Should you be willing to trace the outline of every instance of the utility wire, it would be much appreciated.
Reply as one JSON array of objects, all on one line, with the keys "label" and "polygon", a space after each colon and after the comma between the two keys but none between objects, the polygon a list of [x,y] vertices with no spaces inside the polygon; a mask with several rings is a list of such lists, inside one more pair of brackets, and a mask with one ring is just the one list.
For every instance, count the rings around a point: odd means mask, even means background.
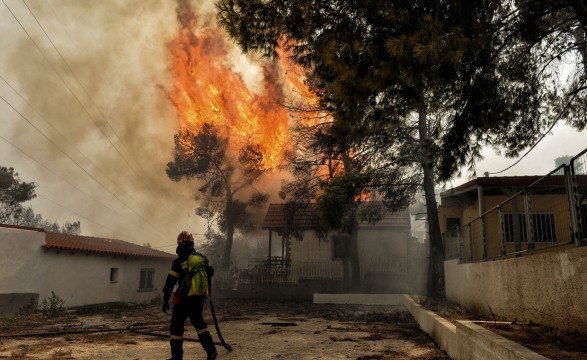
[{"label": "utility wire", "polygon": [[[126,148],[123,142],[122,143],[116,131],[102,111],[94,101],[85,87],[62,54],[35,15],[28,5],[25,0],[22,0],[28,10],[51,44],[76,80],[90,101],[94,106],[120,143],[123,149],[128,153],[130,153]],[[138,174],[134,169],[126,158],[110,140],[106,134],[101,130],[98,124],[94,120],[94,122],[98,128],[109,141],[136,177],[149,189],[149,186]],[[158,197],[157,194],[150,189],[154,197],[162,202]]]},{"label": "utility wire", "polygon": [[[3,3],[26,34],[33,43],[39,52],[64,85],[77,101],[92,120],[94,120],[94,123],[129,167],[140,180],[143,181],[134,170],[123,155],[114,144],[112,141],[104,132],[86,107],[67,84],[63,78],[54,67],[40,48],[4,0],[2,0]],[[72,71],[70,67],[38,21],[24,0],[23,1],[28,10],[35,19],[47,37],[62,59],[66,64],[81,86],[81,83]],[[123,201],[117,196],[104,186],[102,186],[129,208],[134,213],[147,223],[162,235],[162,233]],[[110,124],[93,101],[86,92],[90,100],[102,115],[107,123],[113,131],[116,135],[116,133]],[[3,98],[1,98],[5,101],[16,111],[16,109]],[[17,111],[21,117],[26,118]],[[75,165],[81,166],[74,161]],[[93,176],[92,178],[97,181]],[[82,88],[85,90],[82,84]],[[82,168],[86,173],[86,170]]]},{"label": "utility wire", "polygon": [[[71,183],[48,167],[40,162],[10,141],[1,135],[0,134],[0,139],[4,140],[4,141],[18,150],[24,155],[42,167],[61,180],[65,182],[71,186],[90,199],[94,200],[94,201],[120,216],[123,216],[114,210],[110,208],[106,205],[94,199],[89,195],[75,185]],[[71,209],[67,209],[73,212],[75,212]]]},{"label": "utility wire", "polygon": [[[56,173],[48,167],[41,163],[25,152],[19,147],[2,136],[0,135],[1,138],[8,143],[32,160],[43,167],[54,175],[89,198],[95,201],[99,204],[103,206],[107,209],[116,213],[117,215],[122,216],[122,214],[120,214],[113,209],[99,201],[95,199],[90,195]],[[108,190],[108,188],[94,177],[84,168],[68,155],[56,144],[50,139],[40,130],[28,119],[11,104],[0,94],[0,99],[4,100],[5,103],[9,106],[19,115],[24,119],[36,130],[44,137],[48,140],[64,155],[81,169],[90,177],[106,190]],[[125,203],[121,201],[123,204]]]},{"label": "utility wire", "polygon": [[[49,126],[61,136],[66,142],[70,146],[76,150],[84,159],[90,163],[94,168],[99,169],[99,167],[94,163],[77,148],[73,143],[68,140],[66,136],[57,129],[49,122],[45,119],[43,117],[41,113],[23,96],[0,74],[0,79],[2,79],[13,91],[16,94],[36,113],[43,122]],[[0,94],[0,98],[1,98],[16,112],[36,130],[56,147],[79,167],[90,176],[91,176],[85,168],[84,168],[69,156],[65,152],[61,147],[51,139],[40,129],[21,113],[12,105],[4,98]],[[109,179],[112,185],[115,186],[114,182],[110,179]],[[109,177],[104,174],[101,174],[107,178]],[[104,185],[100,183],[103,187]]]},{"label": "utility wire", "polygon": [[55,205],[68,211],[84,219],[89,222],[107,229],[113,232],[114,233],[116,233],[116,231],[106,225],[97,222],[92,220],[76,211],[57,202],[47,197],[42,194],[37,192],[36,195],[50,202]]},{"label": "utility wire", "polygon": [[[91,114],[87,108],[75,94],[71,88],[52,64],[36,42],[34,40],[10,8],[6,3],[5,0],[2,0],[3,3],[26,34],[33,43],[38,51],[43,57],[46,62],[51,68],[59,78],[64,85],[70,93],[77,101],[81,105],[85,112],[93,121],[95,125],[98,129],[105,137],[109,142],[115,150],[125,162],[130,170],[135,174],[140,181],[143,181],[134,170],[128,161],[107,135],[101,128],[100,124],[96,120]],[[86,94],[97,109],[101,113],[99,109],[92,100],[86,92]],[[69,68],[69,64],[61,57],[64,61]],[[47,35],[44,29],[41,27],[46,36]],[[61,56],[61,53],[55,48],[59,54]],[[138,215],[133,209],[131,209],[134,213]],[[157,231],[161,234],[160,230],[154,229]],[[79,81],[73,72],[74,77]],[[106,120],[104,121],[110,125],[108,121]],[[31,12],[32,16],[36,18]],[[49,38],[50,42],[53,43]],[[156,197],[155,195],[152,197]]]},{"label": "utility wire", "polygon": [[516,165],[532,151],[545,137],[554,127],[568,108],[577,95],[577,91],[567,103],[553,122],[546,132],[544,132],[541,136],[532,146],[526,153],[510,166],[500,171],[496,172],[488,173],[493,175],[502,173],[510,169]]},{"label": "utility wire", "polygon": [[[121,216],[123,216],[114,210],[110,208],[106,205],[98,201],[93,198],[88,194],[72,183],[62,177],[45,165],[38,161],[32,156],[28,154],[22,149],[7,139],[0,135],[0,138],[18,150],[32,160],[43,167],[63,181],[76,189],[89,198],[95,201],[110,210]],[[115,194],[106,187],[99,181],[86,171],[86,175],[87,174],[129,209],[142,220],[149,225],[160,234],[163,235],[162,233],[127,204]],[[1,95],[0,98],[4,101],[16,112],[23,118],[26,119],[26,117],[17,110],[5,99]],[[81,166],[70,157],[64,153],[67,157],[83,170],[85,171]],[[57,148],[63,152],[59,147]]]}]

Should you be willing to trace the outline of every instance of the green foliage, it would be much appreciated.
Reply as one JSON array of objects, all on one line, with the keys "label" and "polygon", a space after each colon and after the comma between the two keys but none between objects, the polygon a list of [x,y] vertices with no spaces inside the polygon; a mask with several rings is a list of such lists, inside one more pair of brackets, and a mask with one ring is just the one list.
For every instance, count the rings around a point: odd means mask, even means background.
[{"label": "green foliage", "polygon": [[22,203],[30,200],[35,197],[35,189],[37,185],[32,182],[28,183],[21,181],[17,172],[12,168],[0,166],[0,223],[10,224],[15,218],[18,218],[23,211]]},{"label": "green foliage", "polygon": [[[222,0],[217,3],[219,21],[244,51],[258,51],[267,56],[275,56],[275,49],[279,44],[290,52],[292,59],[310,71],[309,83],[320,97],[323,108],[333,112],[336,122],[348,125],[356,136],[364,136],[364,131],[371,126],[399,122],[405,124],[413,112],[443,112],[445,117],[442,127],[430,137],[440,147],[434,154],[440,180],[447,180],[466,165],[472,166],[485,145],[504,150],[507,156],[515,156],[534,143],[556,122],[565,121],[580,130],[587,126],[587,79],[585,68],[587,61],[587,13],[582,2],[564,0],[548,1],[521,0],[517,1],[476,0],[388,2],[380,1]],[[411,141],[401,137],[390,137],[387,143]],[[559,76],[568,72],[568,78]]]},{"label": "green foliage", "polygon": [[65,303],[66,302],[52,291],[51,290],[51,296],[43,299],[41,308],[41,312],[46,316],[51,317],[55,316],[63,312]]},{"label": "green foliage", "polygon": [[360,198],[365,189],[365,183],[368,179],[367,175],[349,171],[329,179],[329,181],[321,181],[320,185],[322,190],[321,194],[316,199],[316,207],[319,211],[323,220],[326,221],[327,226],[334,229],[340,229],[347,233],[352,234],[356,229],[358,225],[357,210],[360,203]]},{"label": "green foliage", "polygon": [[81,230],[81,225],[79,221],[73,222],[68,221],[63,225],[44,219],[41,214],[36,214],[30,206],[28,207],[23,206],[24,203],[36,197],[35,190],[38,186],[32,182],[28,183],[21,181],[17,172],[12,168],[0,166],[0,223],[22,226],[42,228],[48,231],[70,234],[80,234]]},{"label": "green foliage", "polygon": [[566,0],[544,1],[521,0],[513,2],[501,1],[493,16],[493,22],[485,36],[488,40],[483,57],[477,60],[480,70],[466,87],[459,101],[455,103],[455,113],[451,128],[444,135],[444,147],[441,160],[441,176],[446,179],[472,156],[478,156],[481,145],[489,145],[497,149],[505,149],[505,156],[514,157],[535,143],[556,124],[564,121],[582,131],[587,124],[587,79],[586,74],[587,44],[585,30],[587,22],[584,2]]}]

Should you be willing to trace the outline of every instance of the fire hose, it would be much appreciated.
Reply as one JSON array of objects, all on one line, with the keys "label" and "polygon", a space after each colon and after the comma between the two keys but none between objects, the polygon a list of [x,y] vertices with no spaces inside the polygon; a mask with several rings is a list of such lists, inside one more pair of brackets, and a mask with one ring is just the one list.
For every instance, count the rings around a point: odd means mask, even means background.
[{"label": "fire hose", "polygon": [[232,347],[228,344],[227,344],[223,338],[219,327],[214,308],[212,298],[212,280],[210,275],[208,275],[208,288],[210,307],[211,312],[216,331],[222,345],[226,350],[231,351],[232,351]]},{"label": "fire hose", "polygon": [[[169,335],[167,334],[150,331],[148,327],[144,327],[151,325],[158,325],[167,324],[167,322],[149,322],[147,323],[136,323],[126,326],[128,327],[112,328],[88,329],[73,329],[58,331],[35,332],[23,333],[0,334],[0,338],[15,338],[38,337],[46,337],[64,335],[81,335],[111,332],[126,332],[130,331],[138,334],[159,337],[169,339]],[[182,340],[192,342],[199,342],[199,339],[186,337]],[[215,342],[216,345],[224,345],[223,343]]]}]

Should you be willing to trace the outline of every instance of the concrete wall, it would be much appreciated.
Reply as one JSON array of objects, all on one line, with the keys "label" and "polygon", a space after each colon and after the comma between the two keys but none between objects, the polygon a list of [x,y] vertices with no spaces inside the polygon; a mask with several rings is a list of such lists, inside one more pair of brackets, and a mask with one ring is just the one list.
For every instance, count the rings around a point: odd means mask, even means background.
[{"label": "concrete wall", "polygon": [[365,224],[359,228],[358,234],[359,242],[359,253],[364,256],[374,257],[389,256],[403,257],[408,256],[408,240],[410,237],[410,228],[388,228],[390,229],[372,226]]},{"label": "concrete wall", "polygon": [[585,309],[587,299],[587,247],[582,247],[542,253],[494,261],[463,264],[458,264],[458,260],[445,261],[445,279],[447,299],[475,311],[490,315],[489,306],[494,314],[507,320],[532,321],[558,328],[587,333],[587,313]]},{"label": "concrete wall", "polygon": [[[0,228],[0,294],[38,294],[39,304],[44,299],[50,297],[52,291],[66,302],[67,307],[122,301],[123,302],[147,302],[159,296],[171,263],[173,259],[157,259],[138,257],[127,257],[78,252],[49,250],[42,247],[44,240],[44,232],[18,229]],[[154,268],[154,290],[139,290],[140,272],[141,268]],[[118,268],[118,278],[116,282],[110,282],[110,268]]]}]

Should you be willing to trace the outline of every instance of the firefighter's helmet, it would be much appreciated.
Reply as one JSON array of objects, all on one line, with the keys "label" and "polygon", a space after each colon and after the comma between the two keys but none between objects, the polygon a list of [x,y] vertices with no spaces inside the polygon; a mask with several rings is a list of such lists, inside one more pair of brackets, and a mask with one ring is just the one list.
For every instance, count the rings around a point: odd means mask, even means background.
[{"label": "firefighter's helmet", "polygon": [[194,240],[193,235],[189,232],[184,230],[178,235],[177,239],[177,243],[180,244],[186,242],[193,242]]}]

